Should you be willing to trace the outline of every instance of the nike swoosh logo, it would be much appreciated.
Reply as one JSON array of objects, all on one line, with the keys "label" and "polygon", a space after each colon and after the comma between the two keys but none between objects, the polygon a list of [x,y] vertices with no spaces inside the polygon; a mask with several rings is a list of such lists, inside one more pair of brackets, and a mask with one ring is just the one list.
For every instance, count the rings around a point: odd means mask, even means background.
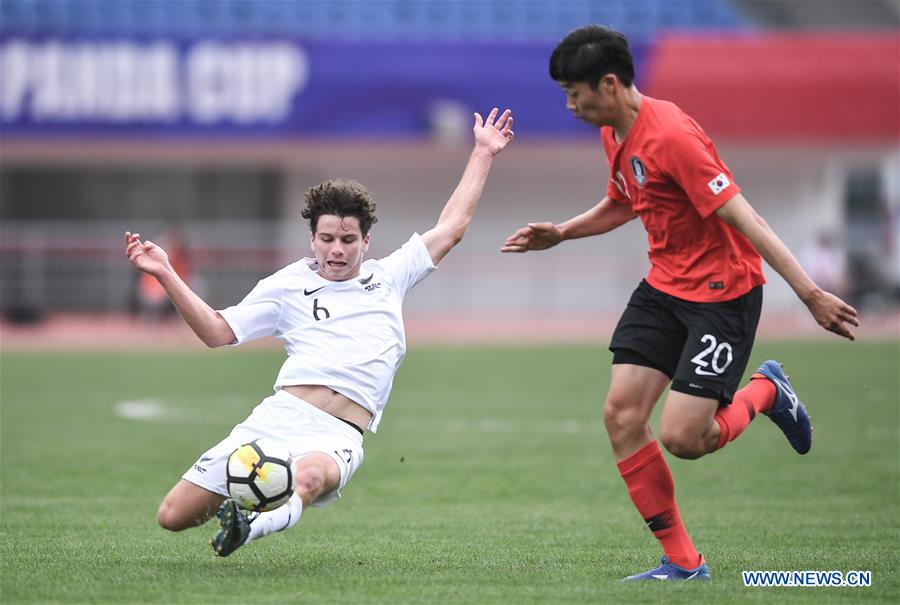
[{"label": "nike swoosh logo", "polygon": [[665,581],[663,580],[668,580],[668,575],[664,574],[660,575],[656,574],[653,574],[652,577],[658,580]]},{"label": "nike swoosh logo", "polygon": [[701,369],[700,367],[696,367],[694,372],[698,375],[703,376],[714,376],[718,375],[716,373]]},{"label": "nike swoosh logo", "polygon": [[205,462],[213,459],[212,458],[211,456],[204,456],[199,459],[199,462]]},{"label": "nike swoosh logo", "polygon": [[359,280],[359,284],[366,285],[373,279],[374,275],[375,274],[369,274],[371,275],[367,277]]},{"label": "nike swoosh logo", "polygon": [[324,288],[326,286],[322,286],[320,287],[312,290],[304,289],[304,293],[307,297],[308,296]]},{"label": "nike swoosh logo", "polygon": [[699,570],[689,576],[684,579],[686,580],[690,580],[694,578],[699,574]]}]

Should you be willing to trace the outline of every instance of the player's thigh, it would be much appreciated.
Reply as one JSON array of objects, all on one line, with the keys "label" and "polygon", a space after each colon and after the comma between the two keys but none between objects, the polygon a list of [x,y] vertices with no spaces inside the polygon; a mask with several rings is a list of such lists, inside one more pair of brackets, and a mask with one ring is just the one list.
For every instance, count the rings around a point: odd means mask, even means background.
[{"label": "player's thigh", "polygon": [[718,399],[692,395],[672,390],[666,398],[659,423],[659,436],[665,447],[674,453],[695,451],[709,430],[719,407]]},{"label": "player's thigh", "polygon": [[730,301],[713,303],[692,303],[683,301],[674,308],[683,324],[687,326],[688,334],[673,379],[672,390],[697,397],[713,399],[723,406],[729,404],[739,386],[751,354],[762,305],[762,288],[758,287],[741,297]]},{"label": "player's thigh", "polygon": [[633,293],[614,331],[609,348],[614,354],[614,365],[625,364],[642,366],[657,370],[671,379],[675,372],[688,334],[687,328],[673,311],[672,304],[673,298],[651,287],[646,281],[642,281]]},{"label": "player's thigh", "polygon": [[160,525],[167,529],[177,531],[202,524],[212,516],[225,498],[221,494],[215,493],[182,478],[168,493],[159,507],[157,518]]},{"label": "player's thigh", "polygon": [[[669,377],[659,370],[641,363],[631,351],[617,351],[611,370],[611,378],[610,387],[604,407],[604,416],[607,424],[614,423],[642,425],[648,421],[653,409],[669,382]],[[630,363],[615,363],[617,359],[628,359]]]}]

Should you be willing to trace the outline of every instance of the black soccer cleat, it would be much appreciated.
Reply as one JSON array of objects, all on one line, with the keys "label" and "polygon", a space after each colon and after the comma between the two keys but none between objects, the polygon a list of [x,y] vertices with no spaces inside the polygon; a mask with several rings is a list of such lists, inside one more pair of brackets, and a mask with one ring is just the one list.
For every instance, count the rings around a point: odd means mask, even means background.
[{"label": "black soccer cleat", "polygon": [[238,548],[244,544],[250,532],[250,521],[244,512],[239,509],[235,501],[229,498],[221,504],[216,514],[219,521],[219,528],[217,532],[212,538],[209,543],[216,555],[222,557],[227,557]]}]

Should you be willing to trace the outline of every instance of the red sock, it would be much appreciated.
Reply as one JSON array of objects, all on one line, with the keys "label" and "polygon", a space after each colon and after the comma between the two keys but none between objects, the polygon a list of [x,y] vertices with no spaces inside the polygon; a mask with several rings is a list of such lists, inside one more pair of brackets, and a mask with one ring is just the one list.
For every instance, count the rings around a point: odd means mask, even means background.
[{"label": "red sock", "polygon": [[620,473],[626,484],[632,501],[654,535],[658,539],[671,562],[687,569],[692,569],[700,565],[700,556],[695,549],[686,531],[674,499],[674,483],[668,466],[656,441],[652,441],[627,458],[617,463]]},{"label": "red sock", "polygon": [[761,374],[754,374],[748,385],[738,391],[729,405],[719,409],[714,418],[719,426],[720,434],[716,449],[720,449],[740,435],[757,414],[767,412],[774,402],[776,391],[774,384]]}]

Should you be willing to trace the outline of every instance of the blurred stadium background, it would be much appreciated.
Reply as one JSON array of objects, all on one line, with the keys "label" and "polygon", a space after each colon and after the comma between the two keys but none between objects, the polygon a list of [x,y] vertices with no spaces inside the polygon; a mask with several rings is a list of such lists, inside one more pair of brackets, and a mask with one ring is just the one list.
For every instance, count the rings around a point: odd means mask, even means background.
[{"label": "blurred stadium background", "polygon": [[[0,5],[0,304],[4,345],[42,343],[68,329],[77,343],[107,342],[125,326],[130,339],[149,323],[130,319],[148,296],[121,252],[124,229],[182,248],[187,279],[216,308],[238,301],[257,279],[308,252],[307,231],[298,214],[304,190],[328,178],[342,176],[365,183],[379,201],[380,221],[373,230],[372,254],[385,253],[432,224],[463,168],[470,144],[470,114],[497,105],[515,109],[517,141],[498,161],[467,241],[406,302],[411,339],[554,338],[603,340],[647,265],[644,233],[636,221],[609,235],[567,244],[553,251],[522,256],[497,253],[503,238],[528,220],[560,221],[589,207],[604,194],[608,172],[596,132],[567,115],[562,95],[546,74],[548,53],[568,30],[588,22],[605,23],[628,34],[636,56],[640,91],[678,103],[708,130],[748,198],[815,275],[860,307],[870,333],[897,339],[900,286],[900,6],[895,0],[819,1],[720,0],[512,1],[40,0],[1,0]],[[782,280],[770,270],[762,334],[812,335],[820,332]],[[142,331],[157,342],[167,330]],[[175,339],[188,336],[175,322]]]}]

